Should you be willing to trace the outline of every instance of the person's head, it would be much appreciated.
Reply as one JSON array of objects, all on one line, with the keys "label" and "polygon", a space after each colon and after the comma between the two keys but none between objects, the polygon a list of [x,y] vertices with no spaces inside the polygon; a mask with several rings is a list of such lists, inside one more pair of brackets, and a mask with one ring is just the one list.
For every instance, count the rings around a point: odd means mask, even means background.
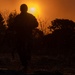
[{"label": "person's head", "polygon": [[22,4],[20,7],[21,14],[22,13],[26,13],[28,10],[28,8],[26,4]]}]

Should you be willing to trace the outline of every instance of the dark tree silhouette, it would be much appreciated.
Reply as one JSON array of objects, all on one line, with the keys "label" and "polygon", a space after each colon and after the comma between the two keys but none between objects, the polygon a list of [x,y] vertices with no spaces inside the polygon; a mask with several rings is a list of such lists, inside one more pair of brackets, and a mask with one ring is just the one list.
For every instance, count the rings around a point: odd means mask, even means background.
[{"label": "dark tree silhouette", "polygon": [[60,29],[68,29],[74,31],[75,29],[75,22],[71,21],[73,20],[63,19],[56,19],[52,21],[51,20],[51,24],[53,25],[49,26],[50,31],[52,31]]},{"label": "dark tree silhouette", "polygon": [[7,22],[6,20],[8,28],[11,28],[12,24],[13,26],[14,19],[17,15],[17,14],[16,10],[15,12],[11,12],[8,17]]},{"label": "dark tree silhouette", "polygon": [[[7,24],[8,28],[7,27],[6,36],[8,40],[10,40],[11,40],[15,38],[15,32],[12,27],[14,24],[13,25],[15,17],[17,16],[17,12],[16,11],[14,12],[9,14],[7,21],[6,20]],[[9,38],[10,38],[10,39],[9,39]]]},{"label": "dark tree silhouette", "polygon": [[4,19],[0,13],[0,44],[2,42],[5,34],[6,28],[5,24],[4,23]]},{"label": "dark tree silhouette", "polygon": [[32,32],[34,38],[42,38],[44,35],[43,31],[40,30],[36,28],[36,29],[33,30],[33,34]]},{"label": "dark tree silhouette", "polygon": [[63,19],[56,19],[51,22],[52,24],[52,26],[49,26],[51,32],[52,30],[53,34],[52,32],[53,39],[54,47],[57,52],[60,52],[65,54],[66,55],[73,53],[75,53],[74,49],[75,49],[74,45],[75,43],[75,22],[71,21],[73,20]]},{"label": "dark tree silhouette", "polygon": [[4,24],[4,19],[0,13],[0,34],[6,30],[6,28]]},{"label": "dark tree silhouette", "polygon": [[[75,35],[75,22],[71,21],[73,20],[63,19],[58,19],[54,20],[50,23],[52,23],[52,27],[51,25],[50,30],[51,30],[55,31],[52,33],[58,36],[62,36],[61,38],[63,39],[63,38],[68,40],[73,38]],[[58,35],[58,34],[59,34],[60,35]]]},{"label": "dark tree silhouette", "polygon": [[12,28],[12,27],[14,24],[13,25],[14,19],[17,15],[17,12],[15,11],[13,12],[11,12],[8,17],[6,21],[7,25],[7,29],[6,30],[4,42],[7,46],[11,48],[12,52],[14,47],[15,49],[16,43],[16,37],[15,39],[16,35],[15,37],[15,32]]},{"label": "dark tree silhouette", "polygon": [[33,33],[33,38],[32,36],[33,40],[33,50],[36,51],[36,50],[39,51],[40,51],[40,50],[42,47],[42,39],[44,35],[43,31],[40,30],[36,28],[35,30],[34,28],[32,35]]}]

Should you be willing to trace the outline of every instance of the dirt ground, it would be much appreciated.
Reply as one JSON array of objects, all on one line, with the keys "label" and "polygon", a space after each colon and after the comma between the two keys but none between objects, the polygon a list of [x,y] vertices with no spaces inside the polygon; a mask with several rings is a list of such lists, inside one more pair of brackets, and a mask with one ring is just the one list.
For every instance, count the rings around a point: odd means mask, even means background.
[{"label": "dirt ground", "polygon": [[[75,73],[75,62],[73,58],[72,60],[69,56],[68,59],[66,56],[66,59],[63,55],[59,56],[60,55],[56,56],[54,56],[50,55],[52,56],[46,55],[32,55],[31,57],[31,61],[29,62],[28,71],[28,72],[32,73],[39,70],[42,71],[51,71],[49,72],[53,71],[57,71],[56,70],[61,72],[65,74],[66,75],[74,75]],[[12,57],[11,53],[0,53],[0,70],[18,70],[16,71],[22,70],[20,69],[24,66],[21,65],[21,62],[17,53],[15,53],[15,57],[13,60]]]}]

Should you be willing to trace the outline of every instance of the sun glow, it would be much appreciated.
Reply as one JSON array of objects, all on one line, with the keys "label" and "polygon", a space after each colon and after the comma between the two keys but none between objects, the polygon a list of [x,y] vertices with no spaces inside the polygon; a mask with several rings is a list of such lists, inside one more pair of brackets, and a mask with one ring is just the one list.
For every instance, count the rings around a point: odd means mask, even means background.
[{"label": "sun glow", "polygon": [[28,12],[32,14],[35,14],[36,12],[36,8],[35,7],[31,7]]},{"label": "sun glow", "polygon": [[30,13],[37,17],[38,15],[39,17],[40,10],[39,6],[35,4],[30,4],[32,3],[28,4],[28,13]]}]

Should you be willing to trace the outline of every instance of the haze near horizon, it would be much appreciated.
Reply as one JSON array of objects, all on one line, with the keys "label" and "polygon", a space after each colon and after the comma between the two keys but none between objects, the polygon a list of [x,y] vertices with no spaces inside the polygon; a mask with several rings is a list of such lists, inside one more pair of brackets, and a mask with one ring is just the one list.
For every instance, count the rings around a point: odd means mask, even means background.
[{"label": "haze near horizon", "polygon": [[75,0],[21,0],[23,1],[19,0],[0,0],[0,11],[2,12],[6,10],[11,11],[9,12],[16,10],[17,12],[21,12],[19,10],[20,5],[24,3],[26,3],[28,6],[30,10],[30,6],[32,9],[32,7],[36,8],[36,11],[34,12],[36,13],[35,17],[36,15],[42,18],[47,18],[51,20],[54,20],[56,18],[63,18],[70,19],[74,21],[75,21],[75,16],[74,18],[75,12]]}]

